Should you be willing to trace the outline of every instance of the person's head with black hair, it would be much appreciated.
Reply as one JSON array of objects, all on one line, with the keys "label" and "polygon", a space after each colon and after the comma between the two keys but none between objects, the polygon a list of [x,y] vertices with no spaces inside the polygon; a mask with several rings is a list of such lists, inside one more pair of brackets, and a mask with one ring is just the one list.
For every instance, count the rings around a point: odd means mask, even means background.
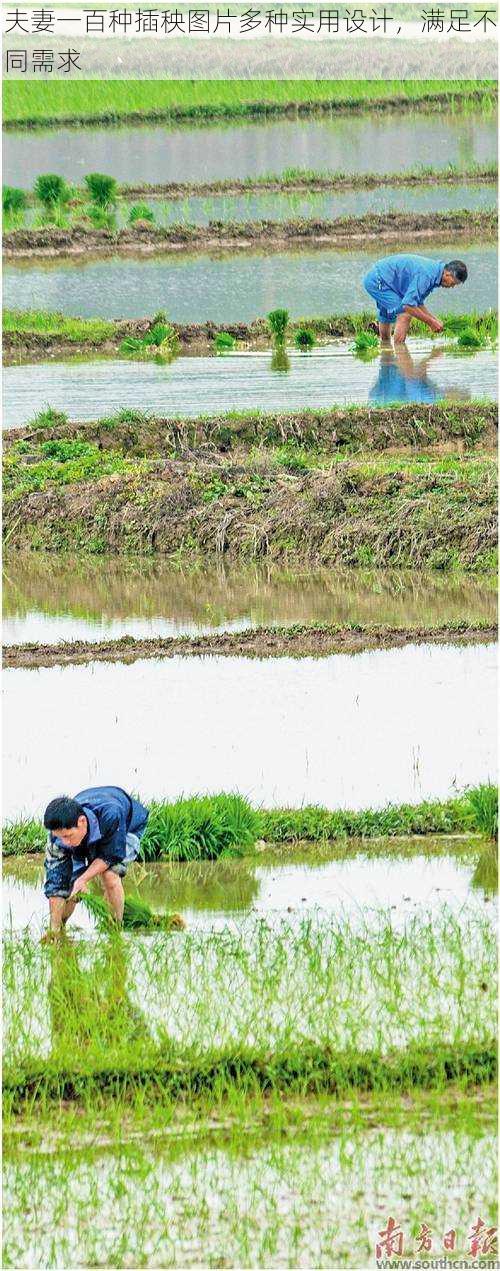
[{"label": "person's head with black hair", "polygon": [[66,796],[59,796],[51,801],[45,809],[44,818],[44,826],[68,847],[78,847],[86,836],[88,832],[88,822],[84,811],[80,804],[75,800]]},{"label": "person's head with black hair", "polygon": [[445,288],[449,288],[465,282],[468,276],[468,272],[466,264],[460,260],[452,260],[445,265],[442,276],[440,285]]}]

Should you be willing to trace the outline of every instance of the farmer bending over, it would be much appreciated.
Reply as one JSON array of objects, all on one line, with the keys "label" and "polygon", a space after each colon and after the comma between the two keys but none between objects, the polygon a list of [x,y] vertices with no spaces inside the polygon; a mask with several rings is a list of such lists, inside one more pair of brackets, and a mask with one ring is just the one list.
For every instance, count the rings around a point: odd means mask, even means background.
[{"label": "farmer bending over", "polygon": [[405,343],[411,319],[416,318],[427,325],[434,333],[443,332],[443,324],[425,307],[424,302],[431,291],[438,287],[451,288],[466,281],[468,273],[465,263],[459,260],[453,260],[448,263],[417,255],[396,254],[386,257],[375,263],[364,279],[365,289],[377,304],[380,339],[384,342],[390,341],[391,327],[395,323],[395,344]]},{"label": "farmer bending over", "polygon": [[45,862],[46,881],[44,890],[49,902],[51,932],[59,933],[73,912],[80,894],[92,879],[101,876],[106,898],[118,924],[123,920],[124,894],[122,881],[128,866],[137,856],[149,813],[145,807],[119,787],[104,786],[83,790],[73,798],[64,796],[53,799],[45,809],[44,824],[49,833]]}]

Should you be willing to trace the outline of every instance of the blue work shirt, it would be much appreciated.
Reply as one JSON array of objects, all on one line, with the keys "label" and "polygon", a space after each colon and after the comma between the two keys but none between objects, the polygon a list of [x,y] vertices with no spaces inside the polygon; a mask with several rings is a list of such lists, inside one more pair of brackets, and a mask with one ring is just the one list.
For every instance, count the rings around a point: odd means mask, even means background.
[{"label": "blue work shirt", "polygon": [[377,278],[380,282],[383,290],[394,293],[400,302],[399,313],[407,306],[420,307],[432,290],[440,285],[446,262],[417,255],[397,254],[383,258],[375,263],[368,276]]},{"label": "blue work shirt", "polygon": [[82,808],[88,823],[88,831],[78,848],[69,848],[62,840],[51,834],[51,842],[69,854],[76,861],[90,864],[97,858],[104,860],[109,866],[124,860],[126,853],[126,839],[128,833],[137,833],[144,828],[148,820],[149,812],[139,801],[132,798],[122,788],[111,786],[104,786],[84,790],[75,795],[75,800]]}]

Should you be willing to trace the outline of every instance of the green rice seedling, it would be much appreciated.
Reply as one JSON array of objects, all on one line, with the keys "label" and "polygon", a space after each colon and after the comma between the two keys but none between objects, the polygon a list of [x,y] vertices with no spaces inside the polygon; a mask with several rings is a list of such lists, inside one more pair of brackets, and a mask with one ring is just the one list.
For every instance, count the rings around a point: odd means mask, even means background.
[{"label": "green rice seedling", "polygon": [[378,337],[372,331],[359,331],[356,335],[351,350],[357,355],[361,355],[372,354],[378,350],[379,344]]},{"label": "green rice seedling", "polygon": [[472,828],[482,832],[495,841],[498,835],[498,788],[489,782],[467,791],[465,798],[466,815],[469,819],[469,823]]},{"label": "green rice seedling", "polygon": [[119,349],[119,353],[127,356],[140,354],[144,347],[142,339],[128,335],[120,344]]},{"label": "green rice seedling", "polygon": [[316,344],[316,338],[314,332],[308,328],[301,327],[295,332],[294,341],[296,347],[302,351],[310,350]]},{"label": "green rice seedling", "polygon": [[35,182],[34,191],[35,196],[44,207],[48,211],[52,210],[56,204],[65,205],[69,201],[70,195],[70,191],[64,179],[59,174],[43,174],[38,176]]},{"label": "green rice seedling", "polygon": [[85,176],[84,181],[89,195],[93,203],[104,210],[115,204],[116,197],[117,183],[114,177],[99,173],[90,173]]},{"label": "green rice seedling", "polygon": [[225,854],[236,855],[254,845],[259,833],[260,821],[258,812],[244,799],[237,795],[222,794],[201,798],[180,799],[174,804],[153,804],[144,836],[141,842],[141,856],[147,860],[170,858],[179,860],[202,859],[215,859]]},{"label": "green rice seedling", "polygon": [[485,347],[486,341],[475,331],[470,328],[464,330],[458,335],[457,344],[460,348],[469,349],[473,350]]},{"label": "green rice seedling", "polygon": [[131,225],[141,221],[152,223],[154,223],[155,219],[154,213],[151,207],[145,203],[139,203],[130,207],[128,216],[128,220]]},{"label": "green rice seedling", "polygon": [[285,342],[286,332],[289,320],[289,314],[287,310],[280,308],[270,312],[267,316],[267,322],[274,339],[275,345],[280,348]]},{"label": "green rice seedling", "polygon": [[4,214],[19,214],[25,211],[27,204],[27,196],[24,190],[6,185],[5,185],[2,192],[3,210]]},{"label": "green rice seedling", "polygon": [[[132,897],[127,896],[124,903],[123,924],[124,929],[144,932],[179,930],[185,928],[185,922],[179,914],[155,914],[148,905],[137,896]],[[114,917],[107,903],[104,898],[92,892],[85,892],[81,899],[85,906],[94,917],[99,927],[105,930],[113,929],[116,925]]]},{"label": "green rice seedling", "polygon": [[236,338],[229,333],[223,331],[217,333],[214,340],[214,345],[215,349],[218,354],[234,350],[236,346]]}]

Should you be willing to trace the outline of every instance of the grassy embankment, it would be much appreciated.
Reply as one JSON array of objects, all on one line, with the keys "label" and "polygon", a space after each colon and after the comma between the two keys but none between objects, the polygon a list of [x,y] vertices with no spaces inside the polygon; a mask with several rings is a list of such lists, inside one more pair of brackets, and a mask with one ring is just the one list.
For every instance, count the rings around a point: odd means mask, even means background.
[{"label": "grassy embankment", "polygon": [[277,626],[252,628],[235,633],[200,636],[136,638],[129,636],[97,641],[65,641],[60,644],[31,642],[4,646],[3,666],[29,669],[60,665],[90,665],[99,662],[117,662],[129,664],[139,660],[154,658],[223,656],[252,658],[303,657],[320,657],[342,654],[352,655],[372,649],[402,648],[408,645],[454,645],[490,643],[497,639],[497,626],[492,623],[473,623],[464,619],[460,622],[441,624],[437,627],[407,625],[395,629],[385,625],[345,625],[310,623],[281,627]]},{"label": "grassy embankment", "polygon": [[[141,856],[146,860],[208,860],[227,855],[241,855],[252,849],[259,840],[275,843],[302,841],[321,842],[334,839],[400,837],[419,835],[480,833],[490,837],[496,837],[498,817],[498,799],[496,787],[485,784],[447,801],[426,802],[416,805],[389,805],[381,810],[331,811],[315,806],[292,809],[256,810],[241,796],[224,794],[202,798],[180,799],[173,803],[152,803],[146,831],[141,843]],[[45,851],[46,833],[41,824],[33,820],[23,820],[5,825],[3,835],[3,856],[14,856]]]},{"label": "grassy embankment", "polygon": [[242,251],[260,244],[271,247],[308,245],[320,249],[326,244],[338,249],[352,250],[352,243],[400,243],[409,235],[414,242],[441,242],[444,237],[469,243],[475,239],[486,241],[497,237],[497,212],[464,210],[460,211],[410,214],[405,212],[371,213],[357,217],[347,216],[329,220],[303,218],[287,221],[276,220],[211,222],[206,226],[183,223],[161,227],[146,221],[122,228],[96,228],[91,224],[80,224],[62,228],[50,226],[12,230],[4,235],[3,248],[6,259],[24,258],[38,255],[78,257],[90,251],[94,255],[130,254],[136,251],[150,254],[219,248]]},{"label": "grassy embankment", "polygon": [[496,86],[492,81],[438,80],[337,81],[333,80],[198,80],[143,81],[110,79],[106,82],[90,81],[46,84],[17,81],[5,82],[3,90],[4,125],[8,127],[70,123],[116,123],[122,121],[196,121],[239,118],[273,117],[291,112],[308,113],[319,110],[387,109],[394,106],[457,109],[481,106],[493,106],[496,100]]},{"label": "grassy embankment", "polygon": [[[141,338],[154,326],[155,319],[120,320],[88,319],[69,317],[61,313],[39,310],[15,310],[5,309],[3,317],[4,354],[11,360],[14,354],[32,358],[42,358],[47,353],[65,355],[97,351],[101,354],[118,353],[126,337]],[[215,352],[215,337],[224,330],[245,348],[269,346],[271,338],[267,318],[261,317],[250,323],[216,324],[212,322],[184,324],[170,323],[178,337],[181,351]],[[318,339],[354,337],[364,331],[377,331],[374,311],[367,310],[357,314],[334,314],[321,317],[306,317],[290,320],[288,330],[291,338],[302,326],[310,329]],[[454,338],[460,327],[466,326],[483,342],[497,339],[498,319],[496,312],[489,310],[483,313],[471,312],[465,318],[452,314],[441,315],[445,337]],[[412,322],[411,334],[430,336],[428,329],[418,322]]]},{"label": "grassy embankment", "polygon": [[[218,454],[199,459],[128,459],[112,451],[101,453],[93,443],[66,442],[71,456],[64,460],[47,456],[32,465],[13,449],[5,457],[8,481],[4,504],[4,535],[10,548],[119,554],[158,553],[179,559],[223,557],[238,561],[266,560],[292,564],[451,569],[485,572],[494,568],[496,545],[496,481],[494,460],[486,456],[366,454],[362,457],[331,458],[327,465],[301,448],[285,446],[282,453],[267,452],[260,458],[226,459]],[[82,446],[81,454],[74,458],[74,448]]]}]

